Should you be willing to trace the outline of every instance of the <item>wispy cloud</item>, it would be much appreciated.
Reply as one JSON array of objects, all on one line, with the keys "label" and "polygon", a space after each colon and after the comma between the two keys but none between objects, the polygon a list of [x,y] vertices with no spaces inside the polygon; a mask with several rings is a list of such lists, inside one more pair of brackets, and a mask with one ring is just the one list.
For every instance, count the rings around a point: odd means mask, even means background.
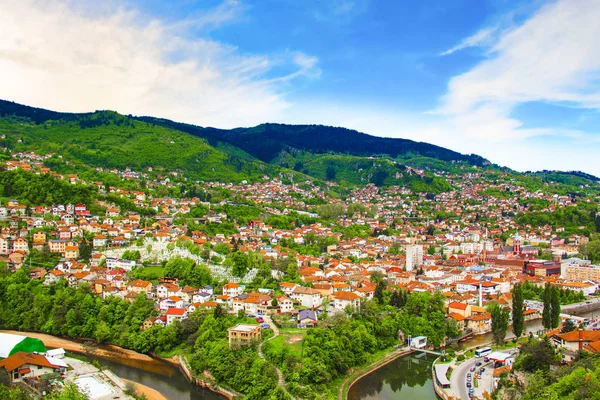
[{"label": "wispy cloud", "polygon": [[185,29],[202,30],[213,29],[219,27],[225,23],[231,22],[242,15],[246,7],[238,0],[225,0],[218,6],[212,10],[204,11],[193,14],[174,23],[169,25],[169,29],[180,30]]},{"label": "wispy cloud", "polygon": [[524,129],[521,122],[511,116],[514,109],[520,104],[539,101],[556,104],[567,103],[572,107],[600,109],[600,43],[597,39],[600,35],[600,3],[596,0],[562,0],[544,6],[521,25],[505,31],[488,46],[489,57],[467,72],[451,79],[446,93],[437,112],[450,118],[455,125],[474,137],[481,136],[491,139],[501,139],[552,134],[552,129]]},{"label": "wispy cloud", "polygon": [[339,24],[347,23],[352,21],[367,10],[369,6],[370,0],[317,0],[314,5],[313,16],[317,21]]},{"label": "wispy cloud", "polygon": [[454,53],[458,51],[466,48],[480,46],[484,45],[490,41],[495,33],[498,31],[498,27],[489,27],[480,30],[473,35],[464,39],[457,45],[441,53],[440,52],[440,56],[446,56]]},{"label": "wispy cloud", "polygon": [[[0,0],[2,34],[0,38],[0,97],[32,105],[67,111],[88,111],[96,109],[113,109],[125,113],[153,115],[205,125],[228,127],[254,124],[272,119],[290,105],[282,94],[286,87],[277,77],[287,82],[292,79],[318,76],[318,59],[300,52],[290,51],[279,54],[243,54],[234,46],[209,39],[186,34],[186,23],[177,26],[158,19],[148,20],[136,9],[110,8],[96,16],[84,12],[67,0],[51,0],[43,2],[32,0]],[[196,25],[213,26],[236,18],[239,12],[239,2],[227,0],[215,9],[190,17]],[[274,76],[274,65],[288,65],[286,75]]]}]

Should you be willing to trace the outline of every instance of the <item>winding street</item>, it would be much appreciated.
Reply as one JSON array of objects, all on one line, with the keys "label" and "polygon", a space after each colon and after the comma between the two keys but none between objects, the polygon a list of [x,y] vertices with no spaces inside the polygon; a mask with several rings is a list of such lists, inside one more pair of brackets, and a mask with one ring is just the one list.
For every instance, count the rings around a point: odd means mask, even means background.
[{"label": "winding street", "polygon": [[[288,392],[284,377],[282,371],[278,367],[274,366],[278,376],[278,385],[282,388],[284,392],[290,399],[295,400],[295,398]],[[274,333],[273,337],[270,338],[266,341],[272,340],[279,336],[279,330],[273,322],[269,316],[265,315],[262,317],[265,323],[266,323],[270,326]],[[261,359],[266,360],[262,352],[262,346],[264,342],[261,342],[258,346],[258,355]]]},{"label": "winding street", "polygon": [[469,371],[471,367],[475,366],[476,362],[481,360],[475,358],[466,361],[456,368],[452,373],[450,381],[451,381],[451,387],[453,391],[455,396],[459,398],[464,400],[469,399],[468,393],[468,389],[466,386],[466,376]]}]

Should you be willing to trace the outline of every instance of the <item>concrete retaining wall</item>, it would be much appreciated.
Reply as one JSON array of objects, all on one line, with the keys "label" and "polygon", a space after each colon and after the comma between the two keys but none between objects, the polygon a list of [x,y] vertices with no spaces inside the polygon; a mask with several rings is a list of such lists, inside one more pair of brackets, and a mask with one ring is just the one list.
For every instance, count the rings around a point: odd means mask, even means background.
[{"label": "concrete retaining wall", "polygon": [[600,310],[600,301],[591,300],[590,304],[586,303],[579,303],[567,305],[561,307],[561,313],[572,314],[574,315],[588,313],[593,311]]}]

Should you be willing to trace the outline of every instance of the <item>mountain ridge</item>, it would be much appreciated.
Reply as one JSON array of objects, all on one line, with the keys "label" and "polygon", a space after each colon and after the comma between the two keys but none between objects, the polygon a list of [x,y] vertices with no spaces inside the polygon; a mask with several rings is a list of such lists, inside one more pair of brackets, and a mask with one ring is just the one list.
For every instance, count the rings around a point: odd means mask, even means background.
[{"label": "mountain ridge", "polygon": [[[195,160],[201,170],[210,159],[214,164],[211,169],[224,165],[224,172],[218,175],[221,180],[234,175],[236,182],[245,174],[256,176],[262,173],[290,173],[297,172],[321,180],[335,181],[346,184],[406,185],[421,190],[445,191],[449,186],[432,174],[420,178],[426,181],[424,186],[406,173],[407,165],[428,170],[445,170],[469,167],[485,167],[511,173],[515,173],[510,168],[497,166],[480,156],[473,154],[464,154],[432,144],[399,138],[384,138],[345,128],[320,125],[293,125],[274,123],[266,123],[251,127],[234,128],[229,130],[177,122],[160,117],[123,115],[113,111],[99,111],[84,113],[59,112],[25,105],[0,99],[0,118],[6,119],[12,117],[24,118],[46,130],[53,125],[49,121],[57,121],[78,138],[63,135],[49,146],[54,149],[66,144],[65,151],[78,144],[80,152],[89,153],[98,152],[92,131],[82,135],[73,124],[79,123],[79,130],[98,128],[106,124],[116,124],[115,131],[129,131],[127,137],[116,135],[114,140],[145,139],[139,130],[129,129],[140,122],[145,131],[153,130],[150,126],[156,126],[155,132],[161,140],[176,133],[180,143],[190,143],[182,134],[200,140],[193,143],[212,156],[205,161]],[[598,177],[579,171],[540,171],[522,173],[526,175],[559,178],[569,176],[583,180],[598,181]],[[108,148],[104,145],[105,154],[93,154],[82,162],[93,160],[93,165],[98,165],[103,156],[120,154],[121,148]],[[194,175],[204,180],[211,173],[205,167],[203,173]],[[47,136],[41,128],[34,136]],[[149,161],[137,163],[142,165],[153,164]],[[185,150],[185,146],[180,149],[175,146],[177,152]],[[29,141],[35,141],[35,137],[31,137]]]},{"label": "mountain ridge", "polygon": [[[228,130],[212,127],[206,127],[174,121],[164,118],[149,116],[136,116],[128,115],[129,118],[149,123],[165,126],[208,139],[226,142],[234,145],[268,164],[281,150],[294,149],[324,153],[332,152],[362,156],[369,156],[386,154],[394,157],[404,154],[411,153],[447,161],[466,161],[480,166],[487,162],[483,157],[473,154],[467,155],[433,144],[401,138],[387,138],[369,134],[346,128],[315,124],[306,124],[296,125],[276,123],[264,123],[251,127],[239,127]],[[0,117],[13,115],[28,117],[38,124],[51,120],[62,119],[71,120],[80,117],[94,114],[94,112],[81,113],[59,112],[25,105],[5,100],[0,100]],[[360,143],[360,148],[353,147],[356,143]],[[260,141],[260,148],[255,144]],[[259,140],[249,140],[258,137]]]}]

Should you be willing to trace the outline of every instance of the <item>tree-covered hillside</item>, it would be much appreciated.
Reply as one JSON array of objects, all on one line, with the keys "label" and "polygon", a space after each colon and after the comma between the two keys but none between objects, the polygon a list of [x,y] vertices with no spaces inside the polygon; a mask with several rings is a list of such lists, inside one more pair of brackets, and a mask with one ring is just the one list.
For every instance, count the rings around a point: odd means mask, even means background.
[{"label": "tree-covered hillside", "polygon": [[392,185],[405,186],[415,192],[432,192],[437,193],[447,191],[452,188],[445,179],[429,173],[421,176],[409,170],[405,165],[386,158],[365,157],[337,154],[318,154],[296,151],[290,153],[283,151],[272,162],[287,168],[291,168],[295,170],[322,180],[333,181],[348,185],[362,185],[370,183],[380,186],[388,186]]},{"label": "tree-covered hillside", "polygon": [[459,154],[437,146],[398,139],[383,139],[344,129],[319,126],[296,126],[269,124],[247,129],[241,128],[228,131],[179,123],[152,117],[131,117],[108,111],[81,114],[59,113],[0,100],[0,146],[12,151],[34,151],[39,154],[55,154],[70,162],[73,167],[83,164],[94,167],[141,170],[150,167],[167,172],[178,171],[193,179],[230,182],[255,181],[265,175],[274,176],[282,174],[287,178],[294,176],[298,182],[308,175],[318,180],[332,181],[344,185],[357,185],[371,183],[381,186],[397,185],[406,186],[416,192],[439,192],[449,190],[450,186],[444,179],[429,173],[425,176],[407,173],[405,165],[391,159],[396,156],[405,158],[423,157],[449,165],[448,160],[479,162],[484,159]]},{"label": "tree-covered hillside", "polygon": [[152,125],[109,111],[105,111],[57,120],[47,120],[38,124],[24,117],[6,116],[0,119],[0,133],[3,137],[0,141],[0,146],[5,147],[12,151],[34,151],[40,154],[54,153],[62,156],[66,159],[96,167],[141,170],[148,167],[162,168],[166,171],[180,171],[192,178],[206,180],[217,180],[238,182],[244,179],[254,179],[269,173],[275,173],[280,169],[260,162],[228,154],[209,145],[205,140],[185,133],[159,126]]},{"label": "tree-covered hillside", "polygon": [[266,162],[271,162],[282,151],[299,150],[315,153],[336,153],[360,156],[386,155],[396,157],[405,155],[429,157],[446,161],[458,161],[467,162],[474,165],[482,165],[487,161],[478,155],[466,155],[441,147],[426,143],[397,138],[385,138],[366,134],[350,129],[319,125],[292,125],[268,123],[249,128],[238,128],[230,130],[197,127],[192,125],[176,123],[172,121],[147,117],[143,117],[138,119],[167,126],[215,141],[227,142],[236,146],[253,156]]}]

